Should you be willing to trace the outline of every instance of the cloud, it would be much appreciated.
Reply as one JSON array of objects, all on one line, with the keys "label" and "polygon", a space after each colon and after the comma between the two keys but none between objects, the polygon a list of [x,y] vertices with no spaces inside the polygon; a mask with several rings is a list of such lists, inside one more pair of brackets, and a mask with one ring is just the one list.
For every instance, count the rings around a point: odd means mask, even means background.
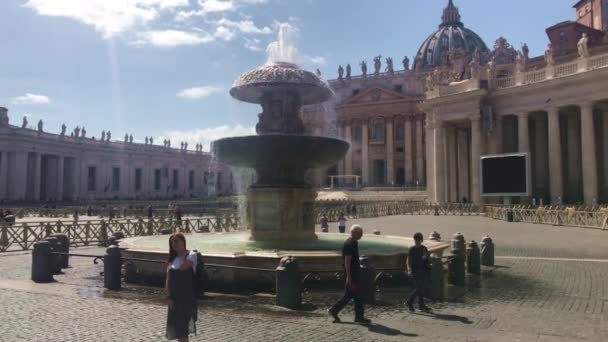
[{"label": "cloud", "polygon": [[255,5],[267,3],[269,0],[198,0],[198,9],[194,10],[185,10],[178,12],[175,18],[176,21],[184,21],[192,18],[193,17],[203,17],[209,14],[215,14],[229,12],[233,12],[244,5]]},{"label": "cloud", "polygon": [[273,32],[271,28],[267,26],[261,27],[257,27],[254,22],[250,20],[232,21],[226,18],[222,18],[214,23],[228,27],[236,28],[241,32],[247,34],[269,34]]},{"label": "cloud", "polygon": [[34,105],[49,104],[51,99],[47,96],[43,95],[39,95],[28,93],[24,94],[26,95],[15,97],[13,100],[13,104],[22,105]]},{"label": "cloud", "polygon": [[251,51],[260,52],[265,50],[260,45],[262,40],[255,38],[250,39],[245,37],[245,40],[244,47]]},{"label": "cloud", "polygon": [[139,46],[151,45],[158,47],[164,47],[189,46],[205,44],[209,43],[215,40],[215,37],[203,31],[191,32],[176,30],[162,30],[158,31],[147,31],[138,34],[136,40],[132,42],[132,45]]},{"label": "cloud", "polygon": [[247,127],[240,125],[232,126],[224,125],[218,127],[187,130],[179,131],[181,130],[175,130],[164,132],[162,136],[154,139],[157,141],[162,141],[165,139],[170,139],[172,143],[172,146],[179,146],[179,142],[188,142],[189,149],[194,147],[198,143],[202,143],[205,151],[209,151],[211,142],[220,139],[228,137],[242,136],[255,135],[255,127]]},{"label": "cloud", "polygon": [[303,62],[305,63],[317,65],[323,65],[327,64],[327,60],[322,56],[306,56],[306,55],[302,57]]},{"label": "cloud", "polygon": [[179,7],[184,7],[189,5],[189,0],[72,0],[29,0],[23,5],[35,11],[40,15],[72,18],[93,27],[102,34],[104,38],[109,38],[117,34],[128,30],[139,25],[146,25],[157,18],[161,11],[172,10]]},{"label": "cloud", "polygon": [[188,99],[196,99],[205,98],[210,96],[222,90],[221,88],[212,86],[201,86],[199,87],[195,87],[184,89],[177,93],[177,97]]},{"label": "cloud", "polygon": [[228,41],[232,40],[235,36],[235,32],[223,26],[219,26],[218,28],[217,26],[215,33],[214,32],[214,37]]}]

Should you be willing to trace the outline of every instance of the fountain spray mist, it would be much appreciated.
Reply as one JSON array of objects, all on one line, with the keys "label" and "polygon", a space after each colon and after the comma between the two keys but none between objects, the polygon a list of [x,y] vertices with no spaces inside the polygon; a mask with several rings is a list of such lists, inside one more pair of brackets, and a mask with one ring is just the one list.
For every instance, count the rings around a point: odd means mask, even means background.
[{"label": "fountain spray mist", "polygon": [[288,23],[280,23],[279,25],[277,41],[270,43],[266,49],[268,56],[267,64],[278,62],[297,63],[298,51],[294,44],[294,38],[295,28]]}]

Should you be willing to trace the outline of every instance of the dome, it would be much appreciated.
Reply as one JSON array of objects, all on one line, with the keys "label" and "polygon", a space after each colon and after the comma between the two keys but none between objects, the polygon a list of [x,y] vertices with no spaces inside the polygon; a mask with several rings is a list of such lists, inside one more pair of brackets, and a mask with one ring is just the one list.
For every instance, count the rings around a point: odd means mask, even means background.
[{"label": "dome", "polygon": [[427,67],[447,64],[449,53],[454,50],[461,49],[466,53],[467,59],[470,59],[476,49],[482,55],[489,51],[486,45],[480,37],[474,31],[465,28],[461,20],[458,8],[454,6],[453,1],[449,0],[447,7],[443,10],[442,21],[438,30],[431,34],[422,44],[418,51],[415,63],[415,68],[423,68]]}]

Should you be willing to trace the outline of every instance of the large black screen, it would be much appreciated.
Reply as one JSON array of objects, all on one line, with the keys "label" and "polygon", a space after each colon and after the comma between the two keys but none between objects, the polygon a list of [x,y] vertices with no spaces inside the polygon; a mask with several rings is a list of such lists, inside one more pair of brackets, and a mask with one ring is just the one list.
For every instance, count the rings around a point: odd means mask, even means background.
[{"label": "large black screen", "polygon": [[521,195],[527,193],[527,170],[526,155],[508,155],[506,156],[501,156],[483,157],[481,160],[482,184],[482,195],[515,194]]}]

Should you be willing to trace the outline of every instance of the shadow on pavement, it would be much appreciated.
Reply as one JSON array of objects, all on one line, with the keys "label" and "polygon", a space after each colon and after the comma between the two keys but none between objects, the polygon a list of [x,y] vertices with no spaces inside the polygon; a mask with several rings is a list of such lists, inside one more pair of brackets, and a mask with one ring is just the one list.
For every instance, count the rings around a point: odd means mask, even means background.
[{"label": "shadow on pavement", "polygon": [[418,313],[414,313],[418,315],[430,317],[434,319],[436,319],[448,321],[459,322],[465,324],[471,324],[474,322],[463,316],[454,315],[450,314],[444,314],[432,312],[420,312]]},{"label": "shadow on pavement", "polygon": [[409,333],[405,333],[397,329],[392,328],[379,324],[373,323],[369,326],[368,330],[371,332],[384,335],[393,336],[400,336],[415,337],[419,336],[417,334]]}]

